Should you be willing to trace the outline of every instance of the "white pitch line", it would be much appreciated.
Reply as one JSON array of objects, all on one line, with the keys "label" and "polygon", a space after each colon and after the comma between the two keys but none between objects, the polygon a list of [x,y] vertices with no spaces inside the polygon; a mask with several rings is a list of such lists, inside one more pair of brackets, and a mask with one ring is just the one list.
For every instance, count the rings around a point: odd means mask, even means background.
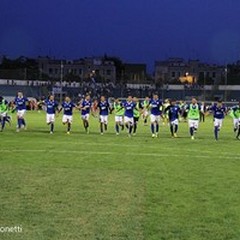
[{"label": "white pitch line", "polygon": [[[128,144],[122,144],[121,142],[117,143],[97,143],[83,142],[79,141],[81,142],[72,142],[71,145],[90,145],[94,147],[95,146],[103,146],[105,147],[110,146],[114,146],[119,147],[119,146],[123,147],[127,147],[131,148],[135,147],[139,148],[140,144],[133,144],[132,142]],[[184,152],[195,152],[199,153],[199,150],[191,148],[191,149],[184,148],[186,149],[182,150]],[[218,154],[224,156],[229,157],[229,153],[227,153],[223,150],[224,151],[218,151]],[[207,150],[204,150],[204,153],[212,154],[215,155],[216,153],[216,151],[215,150],[211,151]],[[168,150],[172,151],[173,149],[172,147],[168,147],[164,146],[164,150]],[[150,149],[156,149],[156,146],[152,146],[149,144],[147,148]],[[59,142],[51,142],[51,145],[59,145]],[[230,155],[230,157],[237,157],[234,155]],[[46,145],[46,143],[43,144]],[[152,142],[147,142],[150,143]],[[179,156],[178,154],[177,156]],[[154,139],[153,140],[154,142]],[[160,145],[160,142],[159,143]]]},{"label": "white pitch line", "polygon": [[[74,153],[77,154],[96,155],[119,155],[119,153],[111,152],[82,151],[70,150],[71,151],[61,150],[53,150],[33,149],[21,149],[1,149],[0,152],[8,153],[12,152],[19,153],[43,153],[66,154],[70,154]],[[137,156],[156,157],[186,157],[194,159],[195,158],[204,158],[208,159],[210,157],[207,155],[196,155],[178,154],[172,154],[152,153],[133,153],[129,152],[127,153],[123,153],[122,156],[130,156],[132,157]],[[216,156],[215,159],[235,159],[240,160],[240,157],[232,156]]]}]

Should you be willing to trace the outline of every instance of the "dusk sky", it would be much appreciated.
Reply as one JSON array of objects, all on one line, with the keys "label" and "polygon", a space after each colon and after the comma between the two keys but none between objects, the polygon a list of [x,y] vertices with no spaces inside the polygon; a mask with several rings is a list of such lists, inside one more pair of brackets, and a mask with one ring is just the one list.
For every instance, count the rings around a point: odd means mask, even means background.
[{"label": "dusk sky", "polygon": [[10,57],[23,56],[35,57],[39,55],[49,55],[53,57],[70,59],[88,56],[99,56],[105,54],[118,56],[127,62],[146,62],[151,70],[155,61],[171,57],[197,58],[203,61],[223,64],[240,59],[240,0],[40,0],[1,0],[0,13],[0,55],[4,54]]}]

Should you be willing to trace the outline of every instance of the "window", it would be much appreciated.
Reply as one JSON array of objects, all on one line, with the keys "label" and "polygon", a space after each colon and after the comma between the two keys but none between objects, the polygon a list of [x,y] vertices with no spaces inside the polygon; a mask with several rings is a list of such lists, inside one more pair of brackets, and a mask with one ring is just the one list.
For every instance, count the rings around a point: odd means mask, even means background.
[{"label": "window", "polygon": [[79,75],[82,75],[82,69],[79,69]]},{"label": "window", "polygon": [[212,72],[212,77],[215,78],[216,78],[216,72]]},{"label": "window", "polygon": [[49,68],[49,74],[52,74],[53,73],[53,69],[51,68]]},{"label": "window", "polygon": [[111,70],[107,70],[106,73],[107,75],[111,75]]},{"label": "window", "polygon": [[172,78],[175,78],[175,72],[171,72],[173,73],[171,74]]},{"label": "window", "polygon": [[56,68],[55,70],[55,74],[58,74],[58,69]]}]

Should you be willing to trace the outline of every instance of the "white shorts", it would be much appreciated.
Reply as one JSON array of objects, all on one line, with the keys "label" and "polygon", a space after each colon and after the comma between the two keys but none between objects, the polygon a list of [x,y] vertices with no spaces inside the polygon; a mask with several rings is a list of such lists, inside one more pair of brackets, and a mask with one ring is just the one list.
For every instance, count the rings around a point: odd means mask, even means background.
[{"label": "white shorts", "polygon": [[214,118],[214,127],[222,128],[220,127],[222,127],[223,119],[220,119]]},{"label": "white shorts", "polygon": [[151,114],[150,117],[150,119],[151,123],[158,122],[159,124],[160,120],[160,115],[155,115]]},{"label": "white shorts", "polygon": [[26,112],[25,108],[24,110],[17,110],[17,117],[19,118],[23,118]]},{"label": "white shorts", "polygon": [[72,123],[73,118],[72,115],[63,115],[62,122],[64,123],[68,123],[66,122]]},{"label": "white shorts", "polygon": [[100,120],[99,118],[100,122],[101,123],[107,124],[108,122],[108,116],[106,115],[100,115]]},{"label": "white shorts", "polygon": [[46,116],[46,120],[47,124],[55,121],[55,114],[47,114]]},{"label": "white shorts", "polygon": [[171,125],[178,125],[179,124],[179,120],[178,119],[174,119],[176,120],[170,122]]},{"label": "white shorts", "polygon": [[233,124],[236,129],[240,124],[240,119],[234,118],[233,119]]},{"label": "white shorts", "polygon": [[87,120],[88,121],[89,120],[89,116],[91,115],[88,114],[83,114],[85,115],[81,115],[81,117],[83,120]]},{"label": "white shorts", "polygon": [[132,118],[125,116],[124,117],[124,123],[131,123],[129,124],[133,125],[134,120],[133,116]]},{"label": "white shorts", "polygon": [[123,121],[123,116],[115,116],[115,122],[119,122],[122,123]]},{"label": "white shorts", "polygon": [[199,120],[192,120],[190,119],[188,120],[189,128],[194,127],[196,129],[198,129],[199,125]]},{"label": "white shorts", "polygon": [[1,114],[0,112],[0,117],[6,117],[7,116],[7,112],[2,112]]}]

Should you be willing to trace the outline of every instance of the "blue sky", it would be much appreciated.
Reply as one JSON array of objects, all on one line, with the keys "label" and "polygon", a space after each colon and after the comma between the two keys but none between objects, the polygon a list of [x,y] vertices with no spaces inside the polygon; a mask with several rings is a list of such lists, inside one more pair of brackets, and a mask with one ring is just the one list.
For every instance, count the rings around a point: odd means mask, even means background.
[{"label": "blue sky", "polygon": [[40,55],[48,55],[57,57],[76,58],[85,56],[100,55],[106,54],[119,56],[126,62],[145,62],[152,68],[155,60],[163,59],[173,56],[198,59],[208,62],[222,63],[233,62],[240,59],[240,0],[90,0],[43,0],[39,1],[29,0],[1,0],[0,17],[0,55],[4,54],[12,58],[21,55],[34,57]]}]

